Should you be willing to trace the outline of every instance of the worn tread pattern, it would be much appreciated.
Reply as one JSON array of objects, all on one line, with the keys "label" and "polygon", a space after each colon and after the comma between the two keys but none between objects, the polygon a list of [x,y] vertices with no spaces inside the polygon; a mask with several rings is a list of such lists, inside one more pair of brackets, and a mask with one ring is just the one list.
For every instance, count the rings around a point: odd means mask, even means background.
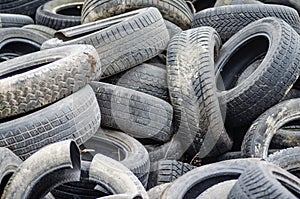
[{"label": "worn tread pattern", "polygon": [[254,5],[242,5],[224,6],[213,8],[206,9],[195,14],[195,16],[192,23],[192,27],[210,26],[216,29],[220,35],[223,41],[225,41],[244,27],[253,22],[259,19],[267,17],[275,17],[280,18],[284,20],[289,24],[300,34],[300,20],[297,11],[289,7],[277,5]]},{"label": "worn tread pattern", "polygon": [[172,182],[181,176],[195,168],[197,167],[189,164],[174,160],[162,160],[158,162],[157,181],[157,185],[160,185],[166,183]]},{"label": "worn tread pattern", "polygon": [[104,82],[120,86],[138,91],[154,96],[169,102],[169,96],[167,82],[167,77],[166,70],[149,64],[142,64],[127,71],[107,78],[102,80]]},{"label": "worn tread pattern", "polygon": [[[69,46],[41,51],[26,55],[1,63],[0,68],[0,76],[3,77],[8,74],[12,74],[10,68],[14,67],[14,70],[20,70],[23,66],[28,67],[40,64],[43,65],[35,69],[20,73],[15,75],[0,79],[1,88],[0,89],[0,118],[3,119],[25,113],[50,104],[69,95],[83,87],[92,80],[98,79],[101,75],[101,70],[99,58],[97,52],[92,46],[82,45],[75,46]],[[28,30],[20,29],[24,31]]]},{"label": "worn tread pattern", "polygon": [[290,100],[284,101],[271,108],[265,112],[258,118],[255,120],[247,132],[245,136],[241,148],[243,158],[244,157],[249,157],[268,158],[268,150],[270,146],[271,141],[274,135],[284,124],[289,122],[295,120],[295,118],[299,118],[300,114],[299,110],[300,108],[300,99],[292,99]]},{"label": "worn tread pattern", "polygon": [[282,20],[274,18],[264,18],[252,23],[236,34],[227,42],[223,46],[220,52],[219,62],[217,65],[219,71],[223,70],[223,66],[220,66],[220,63],[224,62],[223,58],[228,56],[227,50],[233,46],[241,45],[241,41],[259,34],[269,34],[272,39],[269,49],[262,63],[251,77],[241,83],[232,89],[220,92],[220,101],[226,104],[226,124],[233,127],[250,125],[256,118],[273,105],[277,104],[285,95],[290,89],[299,76],[300,52],[299,44],[300,40],[299,34],[292,29],[287,23]]},{"label": "worn tread pattern", "polygon": [[103,70],[102,78],[114,75],[140,64],[156,56],[166,48],[169,41],[169,34],[163,19],[157,8],[148,8],[142,10],[137,14],[129,18],[128,18],[117,24],[91,34],[75,39],[68,41],[51,44],[51,40],[49,40],[49,46],[55,47],[56,46],[67,45],[81,43],[93,45],[97,50],[100,57]]},{"label": "worn tread pattern", "polygon": [[56,8],[59,7],[63,6],[65,4],[74,3],[83,4],[83,0],[66,0],[62,1],[58,0],[53,0],[44,4],[37,9],[36,14],[35,21],[36,19],[36,24],[43,25],[47,26],[56,30],[64,29],[65,28],[74,26],[82,24],[81,23],[81,16],[73,16],[63,15],[56,13]]},{"label": "worn tread pattern", "polygon": [[[293,198],[295,199],[299,197],[300,189],[300,180],[296,177],[290,174],[284,170],[269,163],[265,162],[259,162],[255,165],[252,165],[246,170],[241,175],[236,183],[231,190],[228,197],[233,199],[237,198],[246,198],[244,199],[251,198]],[[294,193],[297,193],[297,196],[290,192],[287,187],[294,190]]]},{"label": "worn tread pattern", "polygon": [[98,129],[100,125],[100,112],[95,95],[90,86],[87,86],[77,92],[55,103],[40,110],[17,119],[6,122],[0,124],[0,147],[6,147],[11,150],[23,160],[27,158],[36,151],[46,145],[59,141],[69,139],[74,139],[78,145],[82,144],[92,136]]},{"label": "worn tread pattern", "polygon": [[102,117],[101,124],[102,126],[116,129],[124,132],[137,138],[148,138],[164,142],[170,139],[171,133],[171,126],[173,114],[172,106],[168,103],[160,99],[147,94],[122,87],[100,82],[90,82],[91,85],[96,95],[100,108]]},{"label": "worn tread pattern", "polygon": [[193,15],[189,8],[187,4],[184,0],[175,0],[177,1],[169,0],[159,0],[155,1],[151,0],[123,0],[121,4],[119,0],[85,0],[82,11],[82,22],[85,23],[109,17],[129,11],[147,7],[155,7],[159,9],[165,19],[169,20],[183,29],[187,29],[190,28],[191,20],[192,22]]},{"label": "worn tread pattern", "polygon": [[[182,143],[184,148],[193,156],[196,154],[200,157],[204,157],[208,155],[216,155],[230,149],[231,142],[225,130],[217,95],[216,90],[213,59],[212,61],[210,56],[214,56],[214,49],[218,50],[221,44],[216,32],[212,28],[206,27],[199,28],[185,31],[173,37],[169,46],[168,45],[167,67],[168,82],[170,97],[174,110],[174,120],[176,135]],[[210,40],[214,40],[213,44]]]}]

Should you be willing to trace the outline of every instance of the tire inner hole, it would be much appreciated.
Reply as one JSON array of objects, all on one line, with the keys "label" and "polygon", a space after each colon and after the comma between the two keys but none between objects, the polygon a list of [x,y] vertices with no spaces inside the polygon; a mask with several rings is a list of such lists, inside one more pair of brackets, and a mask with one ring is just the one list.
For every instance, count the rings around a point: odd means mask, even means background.
[{"label": "tire inner hole", "polygon": [[267,37],[262,35],[258,35],[244,42],[243,44],[236,48],[235,52],[231,55],[224,66],[222,71],[221,71],[220,75],[217,79],[217,86],[219,90],[229,90],[233,88],[237,85],[249,78],[260,65],[269,49],[269,41]]},{"label": "tire inner hole", "polygon": [[61,15],[72,16],[81,16],[82,6],[82,4],[78,4],[74,5],[71,5],[67,6],[57,9],[56,13]]}]

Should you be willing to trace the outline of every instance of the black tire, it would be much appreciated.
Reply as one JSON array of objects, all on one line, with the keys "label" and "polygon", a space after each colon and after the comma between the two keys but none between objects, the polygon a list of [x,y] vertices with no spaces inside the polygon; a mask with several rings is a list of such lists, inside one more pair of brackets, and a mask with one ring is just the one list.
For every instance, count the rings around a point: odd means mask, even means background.
[{"label": "black tire", "polygon": [[0,196],[2,196],[4,189],[7,184],[9,180],[13,174],[17,169],[22,162],[22,160],[16,156],[13,152],[6,148],[2,147],[0,149]]},{"label": "black tire", "polygon": [[97,52],[92,46],[84,45],[78,45],[74,46],[69,46],[46,50],[37,52],[20,57],[1,63],[0,68],[0,100],[0,119],[5,119],[32,111],[57,101],[77,91],[85,86],[89,81],[98,79],[101,75],[101,70],[99,58]]},{"label": "black tire", "polygon": [[294,129],[292,125],[291,129],[290,127],[284,128],[277,130],[273,137],[271,141],[270,147],[273,148],[277,148],[282,149],[291,147],[300,146],[300,133],[299,128],[297,125]]},{"label": "black tire", "polygon": [[71,28],[62,30],[56,33],[56,37],[66,40],[65,42],[55,39],[45,42],[44,48],[66,45],[82,43],[93,45],[97,50],[100,57],[103,70],[102,78],[114,75],[121,72],[138,65],[148,60],[157,55],[165,49],[169,41],[169,35],[161,15],[156,8],[147,8],[136,11],[129,12],[120,16],[118,16],[106,19],[89,24],[85,24]]},{"label": "black tire", "polygon": [[215,185],[209,188],[198,196],[196,199],[203,199],[220,198],[218,197],[222,196],[222,198],[227,198],[232,188],[235,184],[238,181],[236,180],[227,180],[229,181],[222,182]]},{"label": "black tire", "polygon": [[89,172],[89,178],[100,184],[110,186],[114,192],[113,194],[126,194],[131,196],[127,198],[148,198],[147,193],[143,186],[136,176],[127,168],[119,162],[101,154],[97,154],[93,159],[90,165]]},{"label": "black tire", "polygon": [[168,103],[156,97],[126,88],[104,83],[100,82],[92,82],[91,85],[96,95],[100,107],[102,119],[100,124],[104,127],[113,128],[124,132],[136,138],[147,138],[164,142],[169,140],[171,136],[171,127],[173,112],[172,106]]},{"label": "black tire", "polygon": [[293,88],[291,89],[290,89],[286,95],[285,95],[283,99],[280,100],[282,101],[291,99],[300,98],[300,90]]},{"label": "black tire", "polygon": [[240,30],[252,22],[267,17],[275,17],[280,18],[284,20],[289,24],[300,34],[300,20],[297,11],[291,8],[283,6],[277,5],[256,5],[243,5],[223,6],[204,10],[197,13],[196,14],[193,20],[192,25],[193,28],[203,26],[210,26],[216,29],[220,35],[223,42],[227,40]]},{"label": "black tire", "polygon": [[108,78],[101,80],[104,82],[109,83],[127,88],[145,93],[164,100],[168,102],[170,101],[167,83],[167,77],[166,70],[149,64],[142,64],[127,71]]},{"label": "black tire", "polygon": [[13,58],[34,52],[36,52],[40,50],[42,43],[46,41],[47,39],[48,38],[38,33],[30,31],[31,30],[26,30],[19,28],[2,28],[4,29],[0,29],[0,62],[6,61]]},{"label": "black tire", "polygon": [[87,86],[77,92],[59,101],[40,110],[8,122],[0,123],[0,147],[6,147],[10,149],[22,159],[25,159],[42,147],[52,143],[67,139],[74,139],[78,145],[82,144],[91,137],[96,132],[100,125],[100,114],[95,95],[90,86]]},{"label": "black tire", "polygon": [[251,4],[264,4],[260,2],[261,1],[253,0],[229,0],[231,1],[225,0],[217,0],[214,6],[215,7],[225,6],[230,5]]},{"label": "black tire", "polygon": [[170,21],[183,29],[187,29],[191,27],[190,26],[193,16],[192,12],[187,4],[184,0],[179,0],[175,1],[171,0],[160,0],[156,1],[146,0],[134,0],[136,1],[129,0],[123,1],[122,4],[117,0],[102,1],[94,0],[85,0],[82,11],[82,22],[86,23],[110,17],[130,11],[147,7],[156,7],[161,12],[163,16],[166,20]]},{"label": "black tire", "polygon": [[300,5],[299,1],[295,0],[258,0],[264,3],[276,4],[288,6],[293,8],[297,10],[299,14],[300,12]]},{"label": "black tire", "polygon": [[6,0],[2,0],[0,3],[0,12],[3,13],[22,14],[32,16],[34,15],[38,7],[43,4],[49,1],[51,0],[11,0],[4,1]]},{"label": "black tire", "polygon": [[[235,35],[222,47],[217,65],[218,89],[224,91],[219,91],[220,97],[220,101],[226,105],[226,125],[231,127],[242,126],[248,126],[261,114],[269,108],[279,102],[295,82],[299,75],[299,67],[300,61],[298,58],[300,55],[299,42],[300,44],[300,36],[286,23],[282,20],[274,18],[264,18],[250,24]],[[238,76],[252,63],[263,57],[265,57],[258,68],[243,81],[237,85]],[[248,50],[256,47],[256,51]],[[225,91],[220,85],[225,86]],[[244,59],[238,59],[241,55]]]},{"label": "black tire", "polygon": [[30,30],[35,31],[47,37],[48,39],[53,38],[56,31],[53,29],[46,26],[33,24],[29,24],[31,25],[26,25],[21,28]]},{"label": "black tire", "polygon": [[34,24],[34,22],[29,16],[16,14],[0,14],[0,28],[20,27],[21,27],[28,24]]},{"label": "black tire", "polygon": [[227,160],[236,159],[242,158],[242,155],[240,151],[235,151],[237,152],[228,152],[222,155],[217,158],[217,161],[223,161]]},{"label": "black tire", "polygon": [[148,176],[149,176],[150,164],[149,155],[147,151],[143,145],[133,138],[128,135],[124,133],[100,128],[97,133],[83,144],[84,148],[95,150],[92,152],[82,153],[82,159],[86,161],[92,161],[93,157],[98,153],[105,155],[114,159],[120,162],[129,169],[136,175],[145,188],[147,186]]},{"label": "black tire", "polygon": [[289,148],[281,150],[269,156],[266,160],[271,163],[283,169],[288,171],[299,178],[300,176],[300,147],[292,147],[294,148]]},{"label": "black tire", "polygon": [[217,91],[215,82],[214,67],[214,61],[212,58],[219,49],[221,44],[220,38],[214,29],[207,27],[202,27],[185,31],[175,36],[168,47],[167,64],[167,70],[170,99],[174,109],[174,122],[176,135],[181,142],[183,147],[188,150],[187,153],[193,158],[196,154],[200,158],[218,155],[227,151],[231,148],[232,143],[225,130],[222,116],[217,95]]},{"label": "black tire", "polygon": [[238,179],[241,174],[252,164],[256,164],[260,161],[257,159],[239,159],[235,160],[230,160],[212,164],[207,165],[196,168],[180,177],[173,182],[163,193],[161,196],[161,199],[188,198],[195,198],[209,188],[221,182]]},{"label": "black tire", "polygon": [[157,185],[161,185],[161,184],[173,182],[175,180],[186,173],[196,168],[197,167],[189,164],[174,160],[161,160],[158,162],[157,173]]},{"label": "black tire", "polygon": [[275,133],[281,128],[289,123],[297,120],[297,118],[300,118],[300,99],[293,99],[284,101],[271,108],[264,113],[255,121],[246,134],[242,144],[242,153],[243,157],[256,157],[267,158],[268,154],[268,150],[270,146],[271,141]]},{"label": "black tire", "polygon": [[269,163],[265,162],[257,162],[257,164],[249,166],[249,168],[243,172],[231,190],[228,198],[232,199],[239,198],[247,199],[258,198],[284,198],[295,199],[300,197],[300,179],[299,179],[286,171]]},{"label": "black tire", "polygon": [[53,0],[44,4],[37,9],[36,16],[36,24],[43,25],[47,26],[56,30],[59,30],[65,28],[74,26],[82,24],[81,23],[81,10],[84,0]]},{"label": "black tire", "polygon": [[75,142],[68,140],[60,142],[56,143],[47,146],[43,148],[29,158],[21,164],[12,176],[9,182],[5,188],[3,193],[2,198],[11,198],[20,199],[24,197],[27,198],[42,198],[52,189],[56,186],[64,182],[80,180],[80,170],[81,166],[80,159],[80,151]]},{"label": "black tire", "polygon": [[167,187],[170,186],[171,183],[164,183],[166,184],[162,184],[154,187],[148,190],[147,193],[149,197],[149,198],[154,199],[160,199],[160,196]]}]

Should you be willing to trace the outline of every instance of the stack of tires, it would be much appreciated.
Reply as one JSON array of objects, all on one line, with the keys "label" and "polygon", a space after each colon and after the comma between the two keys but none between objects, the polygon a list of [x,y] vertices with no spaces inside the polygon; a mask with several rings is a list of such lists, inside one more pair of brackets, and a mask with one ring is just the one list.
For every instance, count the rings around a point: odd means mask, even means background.
[{"label": "stack of tires", "polygon": [[265,0],[121,0],[65,0],[21,1],[2,0],[0,5],[0,198],[80,198],[84,199],[101,198],[139,199],[214,198],[300,198],[300,133],[300,85],[299,81],[300,69],[300,5],[297,1]]}]

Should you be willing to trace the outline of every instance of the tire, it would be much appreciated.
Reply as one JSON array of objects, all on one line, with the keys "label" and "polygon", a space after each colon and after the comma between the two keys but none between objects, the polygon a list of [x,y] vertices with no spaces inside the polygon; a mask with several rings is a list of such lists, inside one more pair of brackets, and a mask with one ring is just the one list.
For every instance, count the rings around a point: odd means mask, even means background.
[{"label": "tire", "polygon": [[43,25],[47,26],[56,30],[64,29],[65,28],[74,26],[82,24],[81,23],[81,10],[84,0],[53,0],[44,4],[37,9],[36,16],[36,24]]},{"label": "tire", "polygon": [[170,39],[174,37],[175,35],[180,33],[181,31],[182,33],[182,29],[178,26],[171,22],[167,20],[165,20],[165,24],[169,33]]},{"label": "tire", "polygon": [[[220,101],[225,104],[227,108],[226,117],[226,125],[231,127],[248,126],[261,114],[269,108],[279,102],[295,82],[299,75],[299,68],[297,67],[300,62],[298,56],[300,53],[299,47],[300,37],[289,25],[280,19],[270,18],[265,18],[252,23],[232,37],[229,41],[225,43],[220,52],[218,63],[216,64],[217,68],[218,90],[219,88]],[[253,62],[265,56],[258,68],[243,81],[236,86],[237,77]],[[253,46],[257,49],[254,53],[249,53]],[[244,57],[243,61],[236,60],[240,55]],[[225,89],[220,88],[224,84]],[[282,63],[286,63],[284,67]],[[260,45],[257,47],[258,42]],[[291,51],[286,49],[292,49]]]},{"label": "tire", "polygon": [[90,24],[86,24],[67,29],[62,30],[56,33],[56,36],[66,41],[55,39],[45,42],[44,47],[45,48],[82,43],[93,45],[96,48],[101,60],[103,71],[102,79],[103,78],[114,75],[138,65],[148,60],[157,55],[165,49],[169,41],[169,38],[167,29],[161,15],[157,9],[153,8],[149,8],[127,13],[123,15],[98,21]]},{"label": "tire", "polygon": [[65,182],[79,180],[80,178],[80,170],[81,166],[80,159],[80,152],[76,143],[70,140],[55,143],[47,146],[43,148],[29,158],[21,164],[12,176],[11,179],[5,188],[3,194],[1,198],[13,198],[17,199],[26,198],[42,198],[53,188],[59,184]]},{"label": "tire", "polygon": [[300,197],[300,180],[296,177],[284,170],[280,168],[266,162],[258,162],[257,164],[249,166],[249,167],[238,179],[238,180],[231,190],[228,198],[246,198],[244,199],[251,198],[292,198],[296,199]]},{"label": "tire", "polygon": [[263,5],[261,4],[264,4],[259,1],[255,0],[229,0],[231,1],[225,0],[217,0],[214,6],[215,7],[225,6],[232,5],[238,5],[242,4],[240,5],[249,4],[259,4]]},{"label": "tire", "polygon": [[17,157],[13,152],[6,148],[2,147],[0,149],[0,197],[3,193],[4,189],[7,184],[9,180],[13,174],[17,169],[22,162],[22,160]]},{"label": "tire", "polygon": [[235,184],[238,181],[236,180],[227,180],[229,181],[222,182],[215,185],[211,187],[199,195],[196,199],[206,199],[217,198],[221,196],[224,198],[227,198],[232,188]]},{"label": "tire", "polygon": [[174,160],[161,160],[158,162],[157,175],[157,185],[161,185],[161,184],[173,182],[175,180],[186,173],[196,168],[197,167],[189,164]]},{"label": "tire", "polygon": [[2,28],[4,29],[0,29],[0,62],[6,61],[13,58],[34,52],[35,52],[39,51],[43,42],[47,40],[47,37],[44,36],[38,33],[30,31],[31,30],[26,30],[19,28]]},{"label": "tire", "polygon": [[255,121],[246,134],[244,140],[242,144],[242,153],[243,157],[254,157],[267,158],[268,154],[268,150],[272,139],[275,133],[282,127],[290,122],[296,121],[296,119],[300,117],[300,111],[299,113],[300,103],[300,99],[292,99],[290,100],[284,101],[271,108],[264,113]]},{"label": "tire", "polygon": [[269,17],[275,17],[280,18],[286,21],[290,25],[300,34],[300,21],[298,13],[293,9],[288,7],[277,5],[256,5],[244,5],[224,6],[213,8],[208,9],[198,12],[195,16],[192,23],[192,27],[194,28],[202,26],[210,26],[216,29],[220,36],[223,42],[226,41],[236,33],[245,27],[252,22],[256,21],[262,18]]},{"label": "tire", "polygon": [[149,64],[142,64],[123,73],[118,74],[114,76],[104,79],[101,81],[108,83],[127,88],[148,94],[166,101],[168,102],[170,101],[167,83],[167,77],[166,70]]},{"label": "tire", "polygon": [[[99,154],[97,154],[93,159],[90,166],[89,173],[89,178],[101,184],[109,185],[114,191],[114,194],[126,194],[134,198],[143,198],[148,199],[147,193],[141,183],[134,174],[121,163],[106,156]],[[118,176],[118,178],[115,177]]]},{"label": "tire", "polygon": [[27,25],[23,26],[23,29],[26,29],[34,31],[39,33],[45,36],[49,39],[53,38],[56,31],[53,29],[46,26],[33,24],[29,24],[31,25]]},{"label": "tire", "polygon": [[300,131],[299,133],[298,127],[296,127],[297,129],[295,129],[287,127],[286,129],[279,129],[274,135],[271,141],[270,147],[273,148],[277,148],[281,149],[293,147],[298,146],[300,146]]},{"label": "tire", "polygon": [[294,148],[289,148],[281,150],[269,156],[266,160],[271,163],[283,169],[288,171],[299,178],[300,176],[300,155],[299,150],[300,152],[300,147],[292,147]]},{"label": "tire", "polygon": [[196,155],[201,158],[218,155],[227,151],[231,148],[231,141],[226,132],[223,122],[221,111],[216,93],[216,89],[214,71],[214,61],[210,58],[215,56],[215,50],[217,52],[221,44],[221,42],[215,30],[209,27],[202,27],[202,28],[187,30],[175,36],[168,47],[167,62],[167,74],[170,98],[174,111],[174,123],[176,135],[182,143],[183,148],[188,149],[187,152],[192,158]]},{"label": "tire", "polygon": [[296,0],[287,0],[289,1],[283,0],[259,0],[264,3],[276,4],[288,6],[293,8],[297,10],[299,14],[300,10],[300,5],[298,1]]},{"label": "tire", "polygon": [[217,161],[222,161],[234,159],[238,159],[242,158],[242,155],[240,151],[235,151],[237,152],[228,152],[222,155],[217,158]]},{"label": "tire", "polygon": [[285,95],[283,99],[280,100],[282,101],[291,99],[300,98],[300,90],[293,88],[291,89],[290,89],[286,95]]},{"label": "tire", "polygon": [[166,184],[162,184],[154,187],[147,191],[149,198],[154,199],[160,199],[160,196],[167,187],[170,186],[170,183],[164,183]]},{"label": "tire", "polygon": [[227,181],[232,180],[238,179],[239,177],[250,165],[255,164],[260,160],[256,159],[238,159],[236,160],[230,160],[212,164],[207,165],[196,168],[175,180],[163,193],[161,196],[161,199],[187,198],[195,198],[209,188],[219,183]]},{"label": "tire", "polygon": [[16,0],[13,0],[9,1],[1,1],[0,6],[0,13],[7,13],[18,14],[22,14],[31,16],[35,14],[36,11],[39,6],[49,1],[50,0],[22,0],[14,1]]},{"label": "tire", "polygon": [[90,86],[87,86],[77,92],[61,100],[42,109],[14,120],[6,122],[0,124],[0,147],[6,147],[11,150],[23,160],[27,158],[42,147],[52,143],[67,139],[74,139],[78,145],[82,144],[95,134],[100,125],[100,114],[95,95]]},{"label": "tire", "polygon": [[164,142],[169,140],[171,136],[171,126],[173,110],[171,105],[164,101],[155,97],[146,94],[122,87],[117,86],[100,82],[92,82],[91,85],[96,95],[101,112],[102,119],[101,122],[101,126],[120,130],[136,138],[147,138]]},{"label": "tire", "polygon": [[69,46],[41,51],[30,54],[1,63],[0,68],[1,74],[0,85],[2,85],[0,89],[0,118],[3,120],[7,120],[7,118],[30,112],[55,102],[77,91],[85,86],[89,81],[98,79],[101,75],[100,61],[97,53],[92,46],[84,45],[77,45],[75,46]]},{"label": "tire", "polygon": [[82,159],[86,161],[91,161],[96,154],[100,153],[116,160],[119,161],[136,175],[143,185],[145,187],[147,187],[147,183],[149,174],[150,166],[149,154],[143,145],[133,138],[129,136],[124,133],[115,131],[102,129],[100,128],[97,133],[82,145],[87,149],[92,149],[95,151],[93,152],[82,153]]},{"label": "tire", "polygon": [[161,68],[165,70],[166,70],[166,56],[163,52],[163,54],[160,54],[145,62],[145,63]]},{"label": "tire", "polygon": [[183,29],[187,29],[190,28],[191,20],[192,22],[193,15],[187,3],[183,0],[174,1],[170,0],[161,0],[157,1],[143,0],[134,1],[130,0],[123,1],[121,5],[117,0],[102,1],[92,0],[88,0],[84,2],[82,13],[82,23],[87,23],[121,14],[129,11],[147,7],[156,7],[162,14],[165,19],[175,24]]},{"label": "tire", "polygon": [[0,14],[0,28],[20,27],[21,27],[28,24],[34,24],[34,22],[29,16],[16,14]]}]

